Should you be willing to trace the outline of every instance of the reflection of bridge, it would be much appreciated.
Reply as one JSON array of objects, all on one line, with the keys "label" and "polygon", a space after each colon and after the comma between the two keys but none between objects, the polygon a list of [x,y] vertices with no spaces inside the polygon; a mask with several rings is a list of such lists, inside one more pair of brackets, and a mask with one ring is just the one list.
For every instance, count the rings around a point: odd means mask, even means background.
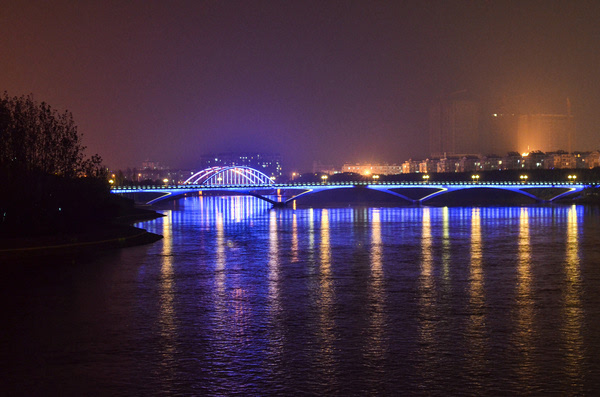
[{"label": "reflection of bridge", "polygon": [[[517,193],[541,202],[551,202],[573,193],[578,193],[591,185],[582,183],[570,182],[425,182],[373,182],[359,181],[355,182],[299,183],[276,184],[265,174],[252,168],[240,166],[230,166],[226,167],[213,167],[194,174],[183,185],[143,186],[129,186],[112,188],[112,193],[121,194],[126,196],[137,195],[138,200],[150,204],[188,194],[202,192],[224,192],[230,194],[241,194],[250,195],[266,201],[276,206],[282,206],[303,196],[338,189],[364,189],[385,193],[399,198],[413,204],[425,203],[433,198],[441,195],[469,189],[493,189]],[[155,197],[140,199],[141,194],[154,193]]]}]

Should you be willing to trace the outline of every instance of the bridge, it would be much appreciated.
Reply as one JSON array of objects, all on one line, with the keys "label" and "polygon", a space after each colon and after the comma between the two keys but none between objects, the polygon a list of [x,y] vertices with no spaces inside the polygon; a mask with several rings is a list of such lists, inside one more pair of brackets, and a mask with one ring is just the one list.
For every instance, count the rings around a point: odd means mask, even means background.
[{"label": "bridge", "polygon": [[366,189],[370,191],[377,191],[400,198],[411,204],[425,204],[435,197],[454,192],[472,189],[494,189],[502,191],[510,191],[531,198],[538,202],[551,202],[572,194],[581,192],[587,188],[596,186],[588,183],[570,181],[560,182],[548,182],[508,181],[486,182],[481,181],[465,182],[450,181],[446,182],[431,181],[411,182],[372,181],[292,183],[278,184],[262,172],[246,166],[227,166],[223,167],[213,167],[197,172],[180,185],[144,186],[128,186],[114,187],[110,192],[126,196],[139,195],[143,193],[153,193],[157,196],[143,201],[147,204],[152,204],[163,200],[172,199],[195,193],[206,192],[250,195],[270,203],[275,206],[283,206],[304,196],[337,189]]}]

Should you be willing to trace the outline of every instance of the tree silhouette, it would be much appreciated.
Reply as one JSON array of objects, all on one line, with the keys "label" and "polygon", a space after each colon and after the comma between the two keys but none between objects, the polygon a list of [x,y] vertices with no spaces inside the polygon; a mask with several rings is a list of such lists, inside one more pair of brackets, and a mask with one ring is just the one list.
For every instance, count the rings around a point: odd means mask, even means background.
[{"label": "tree silhouette", "polygon": [[39,103],[35,101],[31,95],[18,97],[10,97],[5,93],[0,99],[0,167],[40,172],[71,178],[81,176],[102,176],[103,171],[101,158],[96,154],[87,160],[84,155],[85,147],[81,143],[81,134],[79,134],[71,113],[67,111],[60,113],[44,102]]},{"label": "tree silhouette", "polygon": [[76,232],[109,219],[112,208],[110,192],[101,158],[97,155],[86,158],[79,133],[70,112],[59,113],[44,102],[37,103],[32,96],[10,97],[5,93],[0,98],[0,180],[3,188],[0,197],[0,236],[17,236]]}]

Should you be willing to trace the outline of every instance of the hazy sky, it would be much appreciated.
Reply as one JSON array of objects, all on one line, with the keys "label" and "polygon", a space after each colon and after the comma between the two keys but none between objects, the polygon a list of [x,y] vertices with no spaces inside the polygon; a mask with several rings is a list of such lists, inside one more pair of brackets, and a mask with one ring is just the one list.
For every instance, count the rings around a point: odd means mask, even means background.
[{"label": "hazy sky", "polygon": [[487,102],[519,96],[533,112],[564,112],[565,97],[570,97],[578,124],[578,138],[574,149],[600,149],[600,1],[475,1],[282,1],[114,1],[56,0],[52,1],[0,0],[0,88],[12,95],[30,94],[60,110],[71,110],[90,153],[99,153],[111,168],[137,167],[146,158],[177,167],[195,167],[198,155],[218,151],[256,151],[281,152],[285,169],[309,169],[314,159],[328,164],[349,161],[400,161],[428,156],[428,107],[438,95],[468,88]]}]

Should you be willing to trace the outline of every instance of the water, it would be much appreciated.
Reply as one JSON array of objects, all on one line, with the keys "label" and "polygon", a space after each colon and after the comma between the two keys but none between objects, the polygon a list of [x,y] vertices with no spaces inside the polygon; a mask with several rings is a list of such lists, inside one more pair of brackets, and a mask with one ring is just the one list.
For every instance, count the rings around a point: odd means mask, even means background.
[{"label": "water", "polygon": [[139,225],[165,237],[161,242],[65,263],[38,263],[23,268],[7,265],[2,281],[5,306],[2,389],[13,395],[159,395],[163,394],[206,395],[398,395],[592,394],[600,389],[600,211],[588,207],[392,208],[269,209],[268,205],[250,197],[194,197],[174,202],[163,212],[168,216]]}]

